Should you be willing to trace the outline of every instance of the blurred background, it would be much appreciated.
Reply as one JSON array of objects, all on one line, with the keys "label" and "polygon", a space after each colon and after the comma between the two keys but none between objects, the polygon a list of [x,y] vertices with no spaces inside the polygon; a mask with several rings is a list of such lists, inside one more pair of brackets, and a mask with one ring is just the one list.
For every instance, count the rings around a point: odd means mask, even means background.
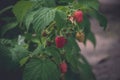
[{"label": "blurred background", "polygon": [[[85,47],[82,43],[78,43],[81,49],[82,53],[87,59],[92,66],[93,67],[93,71],[95,74],[97,78],[97,80],[120,80],[120,48],[120,36],[119,38],[120,32],[120,0],[99,0],[100,4],[100,10],[106,17],[108,21],[108,25],[106,31],[102,31],[104,30],[101,28],[96,20],[91,18],[91,25],[93,33],[95,33],[96,38],[97,40],[97,44],[95,48],[94,47],[91,43],[92,42],[87,41],[87,45]],[[17,0],[0,0],[0,10],[9,5],[12,4],[16,3]],[[3,16],[8,15],[13,16],[10,14],[5,13],[7,14],[3,15]]]},{"label": "blurred background", "polygon": [[107,17],[108,23],[106,31],[103,31],[102,28],[98,27],[99,26],[97,21],[95,19],[91,19],[91,22],[92,30],[95,34],[97,40],[97,44],[95,49],[92,44],[88,41],[86,46],[82,45],[84,44],[79,43],[79,45],[82,49],[80,50],[82,50],[82,54],[86,57],[92,66],[93,68],[93,70],[97,78],[97,80],[120,80],[120,0],[99,0],[100,4],[100,11]]}]

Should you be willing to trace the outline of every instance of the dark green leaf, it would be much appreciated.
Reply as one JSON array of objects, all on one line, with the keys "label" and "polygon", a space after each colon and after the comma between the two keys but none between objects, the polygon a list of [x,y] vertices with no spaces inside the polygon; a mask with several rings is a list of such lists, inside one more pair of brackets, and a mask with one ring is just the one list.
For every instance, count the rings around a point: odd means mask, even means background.
[{"label": "dark green leaf", "polygon": [[107,20],[105,16],[101,13],[98,11],[94,9],[93,9],[89,12],[90,16],[91,16],[95,18],[99,21],[100,26],[103,27],[104,31],[106,29],[107,25]]},{"label": "dark green leaf", "polygon": [[80,6],[84,8],[90,8],[91,7],[97,10],[99,9],[99,4],[98,0],[78,0]]},{"label": "dark green leaf", "polygon": [[35,2],[39,4],[41,5],[39,6],[46,7],[55,7],[56,5],[55,0],[29,0]]},{"label": "dark green leaf", "polygon": [[87,36],[91,30],[90,24],[91,26],[89,19],[86,14],[84,14],[82,23],[79,24],[80,29],[83,29],[83,31],[85,34],[85,36]]},{"label": "dark green leaf", "polygon": [[81,77],[80,73],[73,72],[70,67],[70,65],[68,65],[67,73],[65,75],[65,80],[83,80],[79,78]]},{"label": "dark green leaf", "polygon": [[[78,66],[79,62],[78,58],[79,60],[79,53],[80,49],[74,38],[70,37],[67,39],[67,43],[64,48],[66,53],[65,52],[65,57],[67,61],[70,65],[71,67],[74,71],[78,71]],[[74,46],[73,47],[73,45],[74,45]]]},{"label": "dark green leaf", "polygon": [[29,63],[27,64],[26,65],[24,70],[23,79],[24,80],[59,80],[60,76],[60,72],[57,66],[56,67],[56,63],[55,65],[52,61],[48,60],[44,59],[46,60],[36,59],[31,59]]},{"label": "dark green leaf", "polygon": [[24,18],[26,14],[32,7],[33,3],[29,1],[18,1],[13,8],[13,13],[14,13],[16,17],[19,22],[23,22],[22,21]]},{"label": "dark green leaf", "polygon": [[96,45],[96,40],[95,35],[91,32],[89,32],[88,36],[87,34],[87,39],[91,41],[93,44],[95,48]]},{"label": "dark green leaf", "polygon": [[80,56],[80,61],[79,66],[80,74],[81,76],[80,75],[81,80],[96,80],[95,76],[90,65],[82,54]]},{"label": "dark green leaf", "polygon": [[7,71],[8,71],[12,69],[15,69],[16,66],[14,65],[16,65],[14,61],[12,60],[12,56],[10,50],[3,45],[0,44],[0,73],[2,70]]},{"label": "dark green leaf", "polygon": [[1,35],[3,36],[6,32],[16,27],[17,27],[18,23],[16,22],[10,22],[12,23],[5,24],[0,31],[1,31]]},{"label": "dark green leaf", "polygon": [[0,44],[1,44],[7,47],[11,47],[13,44],[12,40],[6,39],[0,39]]},{"label": "dark green leaf", "polygon": [[67,27],[66,22],[67,24],[67,19],[66,21],[67,17],[67,16],[65,12],[58,10],[57,10],[55,15],[55,19],[58,29],[60,29],[64,27]]},{"label": "dark green leaf", "polygon": [[0,15],[6,11],[12,8],[14,6],[9,6],[5,8],[1,10],[0,11]]},{"label": "dark green leaf", "polygon": [[61,62],[61,58],[60,53],[56,47],[52,46],[48,47],[47,47],[45,52],[49,53],[51,57],[52,56],[54,58],[56,63],[59,64]]}]

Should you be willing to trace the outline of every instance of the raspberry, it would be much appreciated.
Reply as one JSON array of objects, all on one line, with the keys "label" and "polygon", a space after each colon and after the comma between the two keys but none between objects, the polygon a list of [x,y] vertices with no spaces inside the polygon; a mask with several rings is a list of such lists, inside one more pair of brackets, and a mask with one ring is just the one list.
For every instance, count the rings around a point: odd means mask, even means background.
[{"label": "raspberry", "polygon": [[85,37],[84,33],[82,32],[77,32],[76,34],[76,38],[79,42],[83,42]]},{"label": "raspberry", "polygon": [[75,21],[79,23],[83,21],[83,12],[80,10],[78,10],[74,12],[73,15],[74,20],[77,20]]},{"label": "raspberry", "polygon": [[62,36],[57,36],[55,39],[56,47],[59,48],[63,48],[64,46],[67,42],[67,40]]},{"label": "raspberry", "polygon": [[62,62],[61,64],[60,62],[60,69],[61,73],[66,73],[67,71],[67,66],[66,62]]}]

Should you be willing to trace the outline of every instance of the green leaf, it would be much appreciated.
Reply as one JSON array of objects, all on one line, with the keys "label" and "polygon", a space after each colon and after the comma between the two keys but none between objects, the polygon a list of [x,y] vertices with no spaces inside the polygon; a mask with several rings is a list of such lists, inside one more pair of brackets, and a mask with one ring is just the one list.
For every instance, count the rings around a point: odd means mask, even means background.
[{"label": "green leaf", "polygon": [[12,23],[5,24],[0,31],[1,31],[1,35],[3,36],[6,32],[16,27],[17,27],[18,23],[19,22],[10,22]]},{"label": "green leaf", "polygon": [[80,29],[83,29],[83,31],[85,34],[85,36],[87,36],[91,30],[90,24],[91,25],[89,20],[86,14],[84,14],[82,23],[79,24]]},{"label": "green leaf", "polygon": [[26,14],[32,7],[33,3],[29,1],[19,1],[14,5],[13,9],[13,13],[14,13],[16,17],[19,22],[22,22]]},{"label": "green leaf", "polygon": [[12,54],[12,59],[17,62],[19,63],[22,58],[23,60],[23,58],[28,56],[29,52],[28,50],[21,46],[17,45],[12,49],[10,50]]},{"label": "green leaf", "polygon": [[34,18],[35,12],[31,12],[27,14],[25,18],[25,24],[28,31],[30,26],[31,25]]},{"label": "green leaf", "polygon": [[[88,14],[84,14],[82,23],[78,24],[81,30],[82,28],[85,35],[85,37],[84,44],[86,45],[88,35],[90,38],[91,32],[91,24],[89,19],[87,15]],[[97,43],[94,41],[93,44],[94,45]]]},{"label": "green leaf", "polygon": [[32,55],[38,55],[42,53],[44,53],[45,50],[44,45],[42,45],[38,46],[33,52]]},{"label": "green leaf", "polygon": [[[67,43],[64,48],[64,49],[66,53],[65,52],[65,57],[67,61],[70,65],[74,72],[75,70],[77,73],[78,70],[78,66],[79,62],[78,58],[79,60],[79,55],[80,49],[78,45],[73,37],[69,37],[68,39],[67,37]],[[73,47],[73,45],[74,45],[74,46]]]},{"label": "green leaf", "polygon": [[22,66],[28,61],[29,57],[27,56],[28,57],[24,57],[24,58],[20,60],[20,66]]},{"label": "green leaf", "polygon": [[80,73],[81,77],[80,75],[81,80],[96,80],[96,78],[92,70],[91,65],[90,65],[82,54],[81,53],[79,57],[80,57],[79,69]]},{"label": "green leaf", "polygon": [[41,31],[47,27],[54,19],[56,10],[55,9],[47,8],[41,8],[38,10],[37,11],[34,17],[33,22],[33,27],[37,33],[38,32],[41,33]]},{"label": "green leaf", "polygon": [[8,48],[1,44],[0,45],[0,73],[3,69],[5,71],[9,71],[15,69],[16,65],[14,61],[12,59],[12,55],[10,54],[12,54]]},{"label": "green leaf", "polygon": [[66,21],[67,17],[67,16],[65,12],[58,10],[57,9],[55,16],[56,26],[57,24],[58,29],[60,29],[64,27],[67,27],[66,22],[67,24],[67,19]]},{"label": "green leaf", "polygon": [[91,32],[89,32],[88,36],[87,34],[87,39],[91,41],[93,44],[95,48],[96,45],[96,40],[95,35]]},{"label": "green leaf", "polygon": [[57,66],[56,67],[56,63],[55,65],[52,61],[45,59],[46,60],[36,59],[31,59],[29,63],[27,64],[26,65],[24,70],[23,79],[24,80],[59,80],[60,76],[60,72]]},{"label": "green leaf", "polygon": [[49,53],[51,57],[52,56],[54,58],[56,63],[59,64],[61,62],[61,58],[60,53],[56,47],[52,46],[48,47],[47,47],[45,52]]},{"label": "green leaf", "polygon": [[49,7],[55,7],[56,5],[55,0],[44,0],[44,6]]},{"label": "green leaf", "polygon": [[0,15],[4,13],[6,11],[12,8],[14,6],[9,6],[7,7],[3,8],[5,9],[0,10]]},{"label": "green leaf", "polygon": [[55,7],[56,5],[55,0],[29,0],[35,2],[39,4],[41,5],[39,6],[46,7]]},{"label": "green leaf", "polygon": [[97,10],[99,9],[99,4],[98,0],[78,0],[80,6],[84,8],[90,8],[91,7]]},{"label": "green leaf", "polygon": [[67,72],[65,75],[65,80],[83,80],[79,78],[81,77],[80,73],[73,72],[70,67],[70,65],[68,65]]},{"label": "green leaf", "polygon": [[95,18],[99,21],[100,26],[103,27],[104,31],[106,29],[107,25],[107,20],[105,16],[101,13],[98,11],[94,9],[92,9],[89,13],[89,15]]},{"label": "green leaf", "polygon": [[6,47],[11,47],[13,44],[12,40],[6,39],[2,39],[4,38],[0,39],[0,44],[4,45]]}]

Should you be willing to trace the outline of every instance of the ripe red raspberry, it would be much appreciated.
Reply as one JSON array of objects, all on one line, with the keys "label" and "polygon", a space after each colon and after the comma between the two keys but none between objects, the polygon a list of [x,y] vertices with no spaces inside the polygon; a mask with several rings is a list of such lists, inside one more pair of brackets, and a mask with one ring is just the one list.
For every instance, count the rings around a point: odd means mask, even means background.
[{"label": "ripe red raspberry", "polygon": [[66,62],[62,62],[61,64],[60,62],[60,69],[61,73],[66,73],[67,71],[67,66]]},{"label": "ripe red raspberry", "polygon": [[77,20],[75,21],[79,23],[83,21],[83,12],[80,10],[78,10],[74,12],[73,15],[74,20]]},{"label": "ripe red raspberry", "polygon": [[57,36],[55,39],[56,47],[59,48],[63,48],[64,46],[67,42],[67,40],[62,36]]}]

